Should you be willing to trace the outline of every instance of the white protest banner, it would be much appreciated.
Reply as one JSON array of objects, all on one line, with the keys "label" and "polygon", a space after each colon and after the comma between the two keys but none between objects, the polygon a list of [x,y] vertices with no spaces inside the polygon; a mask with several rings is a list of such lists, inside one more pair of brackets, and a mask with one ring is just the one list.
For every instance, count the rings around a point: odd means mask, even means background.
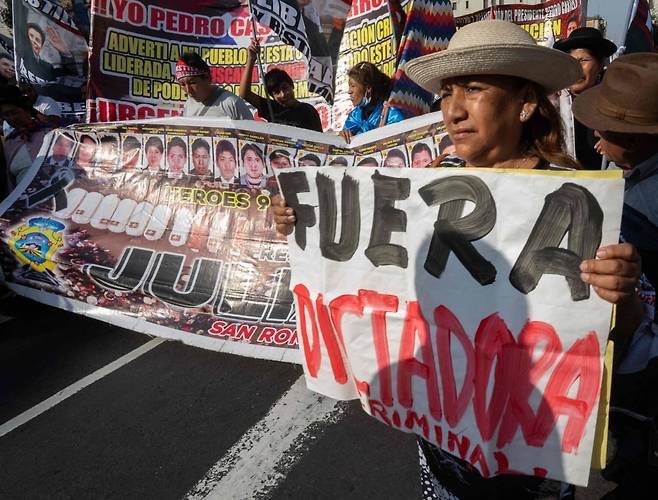
[{"label": "white protest banner", "polygon": [[383,423],[406,432],[414,432],[474,465],[485,477],[516,472],[587,485],[590,467],[604,355],[612,308],[578,277],[581,259],[593,258],[600,245],[618,242],[624,181],[615,174],[560,171],[499,171],[492,169],[321,168],[278,171],[281,192],[298,217],[294,232],[289,238],[292,288],[297,308],[297,327],[308,388],[338,399],[360,399],[364,410]]}]

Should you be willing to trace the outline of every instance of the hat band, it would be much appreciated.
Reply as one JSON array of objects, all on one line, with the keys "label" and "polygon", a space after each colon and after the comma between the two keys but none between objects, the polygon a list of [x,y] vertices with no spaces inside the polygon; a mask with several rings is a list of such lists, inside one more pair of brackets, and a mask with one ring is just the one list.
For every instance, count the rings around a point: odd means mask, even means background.
[{"label": "hat band", "polygon": [[658,113],[640,113],[617,106],[606,101],[603,97],[598,105],[598,110],[604,115],[611,118],[627,122],[632,124],[643,125],[654,125],[658,123]]}]

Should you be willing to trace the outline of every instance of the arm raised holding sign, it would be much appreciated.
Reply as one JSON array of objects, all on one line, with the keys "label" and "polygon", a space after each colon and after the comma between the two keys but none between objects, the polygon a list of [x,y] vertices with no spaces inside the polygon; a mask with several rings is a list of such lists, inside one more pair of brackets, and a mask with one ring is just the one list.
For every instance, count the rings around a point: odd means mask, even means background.
[{"label": "arm raised holding sign", "polygon": [[[485,21],[470,24],[459,30],[452,39],[447,50],[414,59],[405,66],[408,77],[429,91],[440,94],[444,122],[456,149],[456,153],[468,166],[519,169],[572,170],[579,167],[564,151],[560,117],[547,98],[548,94],[567,87],[581,77],[581,70],[577,62],[564,53],[537,45],[527,32],[515,25],[504,21]],[[562,274],[568,279],[573,301],[589,298],[589,284],[602,299],[618,305],[619,327],[631,333],[638,325],[641,318],[636,288],[641,271],[640,259],[634,247],[628,244],[607,245],[597,249],[601,242],[600,223],[602,213],[592,195],[575,184],[565,183],[561,188],[547,197],[542,211],[509,277],[513,286],[523,293],[530,293],[544,274]],[[475,279],[484,286],[496,279],[496,269],[468,245],[487,232],[492,219],[485,208],[489,204],[486,189],[467,185],[468,174],[440,179],[421,188],[419,192],[428,206],[441,205],[432,243],[438,238],[443,246],[454,253]],[[463,460],[435,448],[422,446],[425,455],[437,453],[440,457],[428,457],[427,462],[434,465],[423,467],[444,490],[462,499],[472,494],[470,479],[476,480],[481,497],[499,498],[500,484],[495,485],[482,478],[464,478],[477,473],[463,466]],[[306,228],[316,224],[314,208],[297,202],[296,193],[305,191],[282,190],[289,203],[279,195],[272,200],[277,231],[289,235],[297,223],[295,241],[304,249]],[[463,205],[453,210],[445,210],[442,218],[441,209],[455,200],[444,194],[458,188],[469,194],[464,198],[476,204],[473,213],[480,209],[473,224],[457,224],[471,215],[461,216]],[[434,256],[431,244],[424,269],[439,280],[443,270],[441,261],[448,254]],[[523,476],[507,476],[505,490],[508,498],[516,497],[514,492],[527,494]],[[440,227],[448,227],[446,233],[463,240],[450,245],[440,232]],[[568,250],[558,248],[567,231],[569,235]],[[465,477],[455,477],[455,469],[463,469]],[[448,191],[443,181],[453,182]],[[402,258],[397,265],[403,267],[406,262]],[[583,260],[583,255],[597,257]]]}]

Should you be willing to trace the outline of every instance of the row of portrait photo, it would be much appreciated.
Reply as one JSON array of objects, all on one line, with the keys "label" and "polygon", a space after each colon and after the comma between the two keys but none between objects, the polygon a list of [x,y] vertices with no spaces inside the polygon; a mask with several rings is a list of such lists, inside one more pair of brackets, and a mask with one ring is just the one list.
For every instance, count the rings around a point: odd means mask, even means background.
[{"label": "row of portrait photo", "polygon": [[167,176],[172,179],[181,179],[189,176],[206,180],[213,180],[228,184],[239,184],[256,188],[263,188],[274,182],[274,170],[296,166],[352,166],[414,168],[425,168],[440,154],[446,153],[451,154],[454,148],[445,134],[369,153],[335,155],[227,137],[183,135],[113,133],[92,134],[66,131],[57,135],[50,147],[45,164],[54,167],[98,168],[108,173],[138,171]]}]

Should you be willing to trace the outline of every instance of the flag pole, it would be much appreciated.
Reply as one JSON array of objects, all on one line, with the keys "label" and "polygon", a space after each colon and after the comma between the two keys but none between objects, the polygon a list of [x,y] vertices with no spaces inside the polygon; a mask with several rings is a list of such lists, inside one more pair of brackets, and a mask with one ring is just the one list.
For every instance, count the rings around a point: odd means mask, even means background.
[{"label": "flag pole", "polygon": [[[271,122],[274,122],[274,115],[271,101],[271,97],[268,90],[264,80],[264,75],[265,75],[260,55],[260,50],[258,50],[256,54],[256,60],[258,65],[259,71],[259,79],[265,92],[266,98],[266,102]],[[260,46],[257,37],[257,28],[255,19],[253,13],[251,12],[252,33],[253,39],[256,43],[259,48]]]}]

